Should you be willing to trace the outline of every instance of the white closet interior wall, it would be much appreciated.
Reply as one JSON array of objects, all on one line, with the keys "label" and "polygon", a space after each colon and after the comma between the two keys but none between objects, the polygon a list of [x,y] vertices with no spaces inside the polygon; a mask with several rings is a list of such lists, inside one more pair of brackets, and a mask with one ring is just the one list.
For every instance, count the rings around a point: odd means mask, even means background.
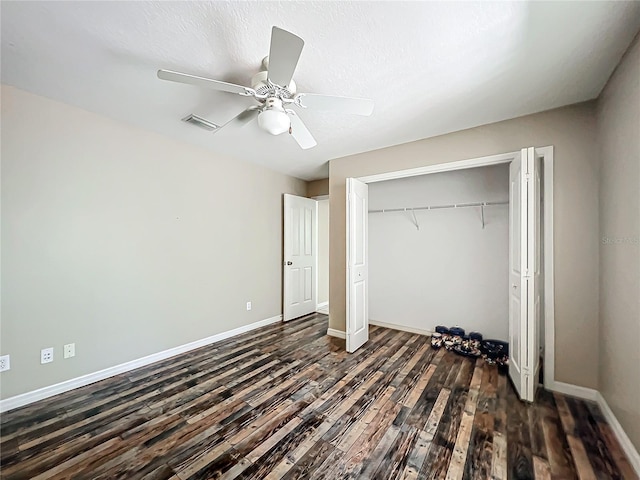
[{"label": "white closet interior wall", "polygon": [[[369,213],[369,246],[370,320],[417,330],[433,331],[436,325],[459,325],[469,331],[479,331],[487,338],[508,340],[508,204],[484,207],[485,228],[481,226],[481,209],[477,207],[374,213]],[[374,210],[481,202],[503,202],[509,199],[509,164],[499,165],[419,176],[369,184],[369,210]],[[413,213],[420,228],[415,226]]]}]

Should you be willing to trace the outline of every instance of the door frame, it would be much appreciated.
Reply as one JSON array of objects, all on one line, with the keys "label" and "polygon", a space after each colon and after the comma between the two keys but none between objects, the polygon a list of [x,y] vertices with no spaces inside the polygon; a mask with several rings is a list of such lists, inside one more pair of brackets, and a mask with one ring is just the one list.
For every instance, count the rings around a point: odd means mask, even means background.
[{"label": "door frame", "polygon": [[[329,301],[323,302],[322,304],[318,303],[319,277],[319,245],[318,243],[320,234],[319,227],[319,216],[317,211],[316,213],[316,232],[315,241],[318,248],[318,252],[316,266],[316,274],[315,278],[316,292],[315,291],[316,299],[316,313],[325,313],[318,310],[322,309],[326,309],[328,313],[329,305]],[[327,194],[320,195],[309,197],[317,202],[318,209],[319,211],[319,202],[325,200],[329,200],[330,196]],[[329,232],[329,226],[327,223],[327,235]],[[329,208],[329,204],[327,204],[327,208]],[[329,260],[327,256],[327,264]],[[283,314],[284,312],[284,306],[283,308]],[[327,268],[328,270],[328,263]]]},{"label": "door frame", "polygon": [[[555,344],[554,274],[553,225],[553,196],[554,146],[549,146],[535,147],[535,153],[542,158],[543,170],[543,236],[542,247],[544,254],[544,287],[543,291],[544,299],[544,337],[543,344],[544,358],[543,365],[544,387],[550,390],[555,390]],[[481,157],[458,161],[439,163],[421,167],[358,177],[353,177],[366,184],[421,175],[509,163],[521,152],[517,151]],[[350,328],[349,321],[350,301],[347,291],[346,302],[346,331]],[[350,240],[350,231],[347,224],[347,253]]]}]

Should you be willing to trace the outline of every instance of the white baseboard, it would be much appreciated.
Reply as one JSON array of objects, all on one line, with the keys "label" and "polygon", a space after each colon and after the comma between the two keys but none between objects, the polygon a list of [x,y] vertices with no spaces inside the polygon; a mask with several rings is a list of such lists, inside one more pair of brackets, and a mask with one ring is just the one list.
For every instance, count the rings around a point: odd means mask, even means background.
[{"label": "white baseboard", "polygon": [[335,330],[337,329],[328,328],[327,333],[327,335],[342,339],[346,339],[346,335],[345,331]]},{"label": "white baseboard", "polygon": [[327,314],[328,316],[329,310],[329,302],[327,301],[328,302],[324,302],[317,304],[316,308],[316,312],[318,313]]},{"label": "white baseboard", "polygon": [[612,429],[623,449],[630,463],[640,477],[640,455],[621,425],[608,405],[605,399],[600,392],[594,389],[578,386],[562,382],[552,381],[546,388],[553,391],[587,400],[596,402],[599,406],[605,418]]},{"label": "white baseboard", "polygon": [[111,367],[29,392],[11,397],[0,401],[0,412],[8,411],[62,393],[141,367],[214,343],[258,328],[282,321],[282,314],[272,317],[192,342],[159,352]]},{"label": "white baseboard", "polygon": [[597,398],[596,400],[605,418],[612,429],[623,449],[631,465],[634,469],[637,475],[640,477],[640,454],[631,441],[606,401],[599,391],[597,393]]},{"label": "white baseboard", "polygon": [[369,320],[369,324],[386,328],[413,333],[417,334],[430,336],[433,332],[429,330],[410,327],[373,320]]},{"label": "white baseboard", "polygon": [[598,390],[557,381],[551,381],[546,388],[553,391],[560,393],[595,402],[599,394]]}]

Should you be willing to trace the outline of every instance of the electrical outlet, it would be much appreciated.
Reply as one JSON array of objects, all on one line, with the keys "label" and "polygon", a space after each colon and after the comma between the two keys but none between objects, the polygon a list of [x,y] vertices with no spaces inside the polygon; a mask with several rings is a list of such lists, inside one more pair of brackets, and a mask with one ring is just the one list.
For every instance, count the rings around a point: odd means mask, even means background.
[{"label": "electrical outlet", "polygon": [[54,351],[53,347],[49,347],[51,348],[46,348],[41,350],[41,364],[49,363],[53,361]]},{"label": "electrical outlet", "polygon": [[63,350],[63,356],[65,359],[70,358],[75,356],[75,343],[72,343],[64,345]]},{"label": "electrical outlet", "polygon": [[10,355],[3,355],[5,356],[0,356],[0,372],[10,370]]},{"label": "electrical outlet", "polygon": [[246,310],[249,311],[252,309],[252,305],[251,301],[250,301],[246,303]]}]

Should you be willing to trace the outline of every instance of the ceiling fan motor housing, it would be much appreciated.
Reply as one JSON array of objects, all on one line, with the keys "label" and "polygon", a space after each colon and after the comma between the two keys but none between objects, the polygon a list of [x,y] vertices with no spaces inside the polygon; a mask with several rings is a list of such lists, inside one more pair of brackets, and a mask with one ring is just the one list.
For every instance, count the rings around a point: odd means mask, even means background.
[{"label": "ceiling fan motor housing", "polygon": [[268,72],[264,70],[254,75],[251,79],[251,87],[255,90],[258,95],[274,94],[279,93],[285,98],[293,98],[296,92],[296,85],[293,79],[290,81],[288,86],[284,87],[279,86],[277,93],[268,81]]},{"label": "ceiling fan motor housing", "polygon": [[279,135],[290,130],[291,123],[288,114],[286,113],[281,100],[275,97],[270,97],[265,100],[264,106],[258,116],[258,126],[272,135]]}]

